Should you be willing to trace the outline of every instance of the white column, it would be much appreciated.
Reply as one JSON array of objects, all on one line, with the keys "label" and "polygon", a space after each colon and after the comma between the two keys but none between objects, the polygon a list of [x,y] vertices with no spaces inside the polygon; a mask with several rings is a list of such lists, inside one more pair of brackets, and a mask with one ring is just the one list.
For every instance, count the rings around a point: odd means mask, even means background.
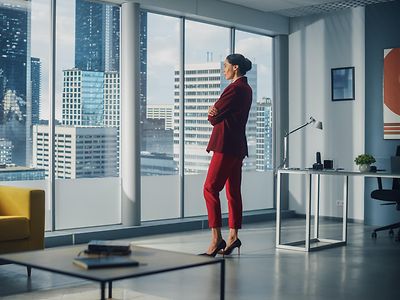
[{"label": "white column", "polygon": [[121,176],[122,218],[123,225],[140,225],[141,217],[141,207],[140,202],[141,194],[140,189],[141,185],[140,170],[140,116],[139,73],[139,33],[139,22],[140,12],[138,3],[128,2],[122,4],[121,9],[121,112],[121,167]]}]

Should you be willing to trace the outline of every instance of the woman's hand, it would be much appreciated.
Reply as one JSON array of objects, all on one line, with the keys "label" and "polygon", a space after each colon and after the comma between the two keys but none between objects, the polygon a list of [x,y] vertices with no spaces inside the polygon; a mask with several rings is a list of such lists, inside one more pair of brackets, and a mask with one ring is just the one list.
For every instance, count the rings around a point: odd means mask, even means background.
[{"label": "woman's hand", "polygon": [[217,115],[218,114],[218,110],[214,105],[210,107],[209,107],[208,111],[208,115],[213,117]]}]

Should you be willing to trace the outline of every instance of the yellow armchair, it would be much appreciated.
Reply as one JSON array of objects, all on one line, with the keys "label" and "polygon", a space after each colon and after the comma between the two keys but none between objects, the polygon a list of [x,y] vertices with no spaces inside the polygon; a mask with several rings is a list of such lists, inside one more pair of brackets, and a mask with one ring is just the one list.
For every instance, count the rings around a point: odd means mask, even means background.
[{"label": "yellow armchair", "polygon": [[43,190],[39,190],[27,188],[4,186],[0,186],[0,254],[23,251],[42,249],[44,248],[45,205],[45,194]]}]

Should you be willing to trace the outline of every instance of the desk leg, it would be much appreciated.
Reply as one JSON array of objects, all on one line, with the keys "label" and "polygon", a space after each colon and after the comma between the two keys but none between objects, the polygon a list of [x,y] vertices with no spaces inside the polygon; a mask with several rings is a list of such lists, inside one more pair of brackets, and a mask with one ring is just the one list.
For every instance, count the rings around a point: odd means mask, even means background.
[{"label": "desk leg", "polygon": [[106,299],[105,296],[105,282],[101,282],[100,284],[101,292],[101,300],[105,300]]},{"label": "desk leg", "polygon": [[320,192],[320,173],[319,175],[318,173],[317,178],[316,194],[314,198],[315,199],[314,216],[314,238],[318,238],[319,236],[319,210]]},{"label": "desk leg", "polygon": [[276,246],[280,245],[281,239],[280,240],[281,222],[281,208],[280,210],[281,204],[281,173],[278,172],[277,174],[277,178],[276,185],[277,183],[276,192],[276,237]]},{"label": "desk leg", "polygon": [[346,244],[347,242],[347,226],[348,208],[348,176],[345,176],[344,181],[344,186],[343,193],[344,191],[343,200],[344,198],[343,207],[343,223],[342,228],[343,230],[342,235],[342,239]]},{"label": "desk leg", "polygon": [[305,247],[305,251],[310,251],[310,231],[311,223],[310,225],[311,217],[310,219],[311,211],[311,196],[312,180],[312,176],[310,173],[307,177],[306,175],[306,193],[307,197],[306,210],[306,228]]},{"label": "desk leg", "polygon": [[224,300],[225,292],[225,260],[221,260],[221,264],[220,279],[220,299],[223,300]]},{"label": "desk leg", "polygon": [[112,281],[109,281],[108,284],[108,298],[111,299],[112,297]]}]

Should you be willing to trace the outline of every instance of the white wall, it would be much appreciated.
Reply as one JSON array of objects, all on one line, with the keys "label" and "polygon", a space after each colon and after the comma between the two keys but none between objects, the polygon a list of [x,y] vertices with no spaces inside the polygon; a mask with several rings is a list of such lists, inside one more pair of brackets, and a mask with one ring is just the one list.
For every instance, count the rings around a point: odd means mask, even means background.
[{"label": "white wall", "polygon": [[[354,159],[357,155],[364,152],[365,92],[364,72],[365,48],[365,31],[364,8],[356,8],[341,11],[327,15],[321,15],[292,19],[289,38],[289,129],[293,129],[307,121],[310,116],[323,121],[324,131],[316,130],[310,126],[290,136],[289,147],[289,167],[311,167],[315,160],[315,155],[317,151],[321,152],[322,159],[334,159],[334,166],[349,169],[355,168]],[[331,102],[331,68],[344,67],[355,66],[355,101]],[[329,177],[322,180],[322,200],[320,214],[326,216],[340,216],[340,210],[335,201],[343,199],[341,178]],[[364,182],[362,178],[352,178],[349,182],[349,218],[364,220]],[[305,181],[299,177],[291,176],[289,180],[289,208],[301,213],[305,212]]]}]

